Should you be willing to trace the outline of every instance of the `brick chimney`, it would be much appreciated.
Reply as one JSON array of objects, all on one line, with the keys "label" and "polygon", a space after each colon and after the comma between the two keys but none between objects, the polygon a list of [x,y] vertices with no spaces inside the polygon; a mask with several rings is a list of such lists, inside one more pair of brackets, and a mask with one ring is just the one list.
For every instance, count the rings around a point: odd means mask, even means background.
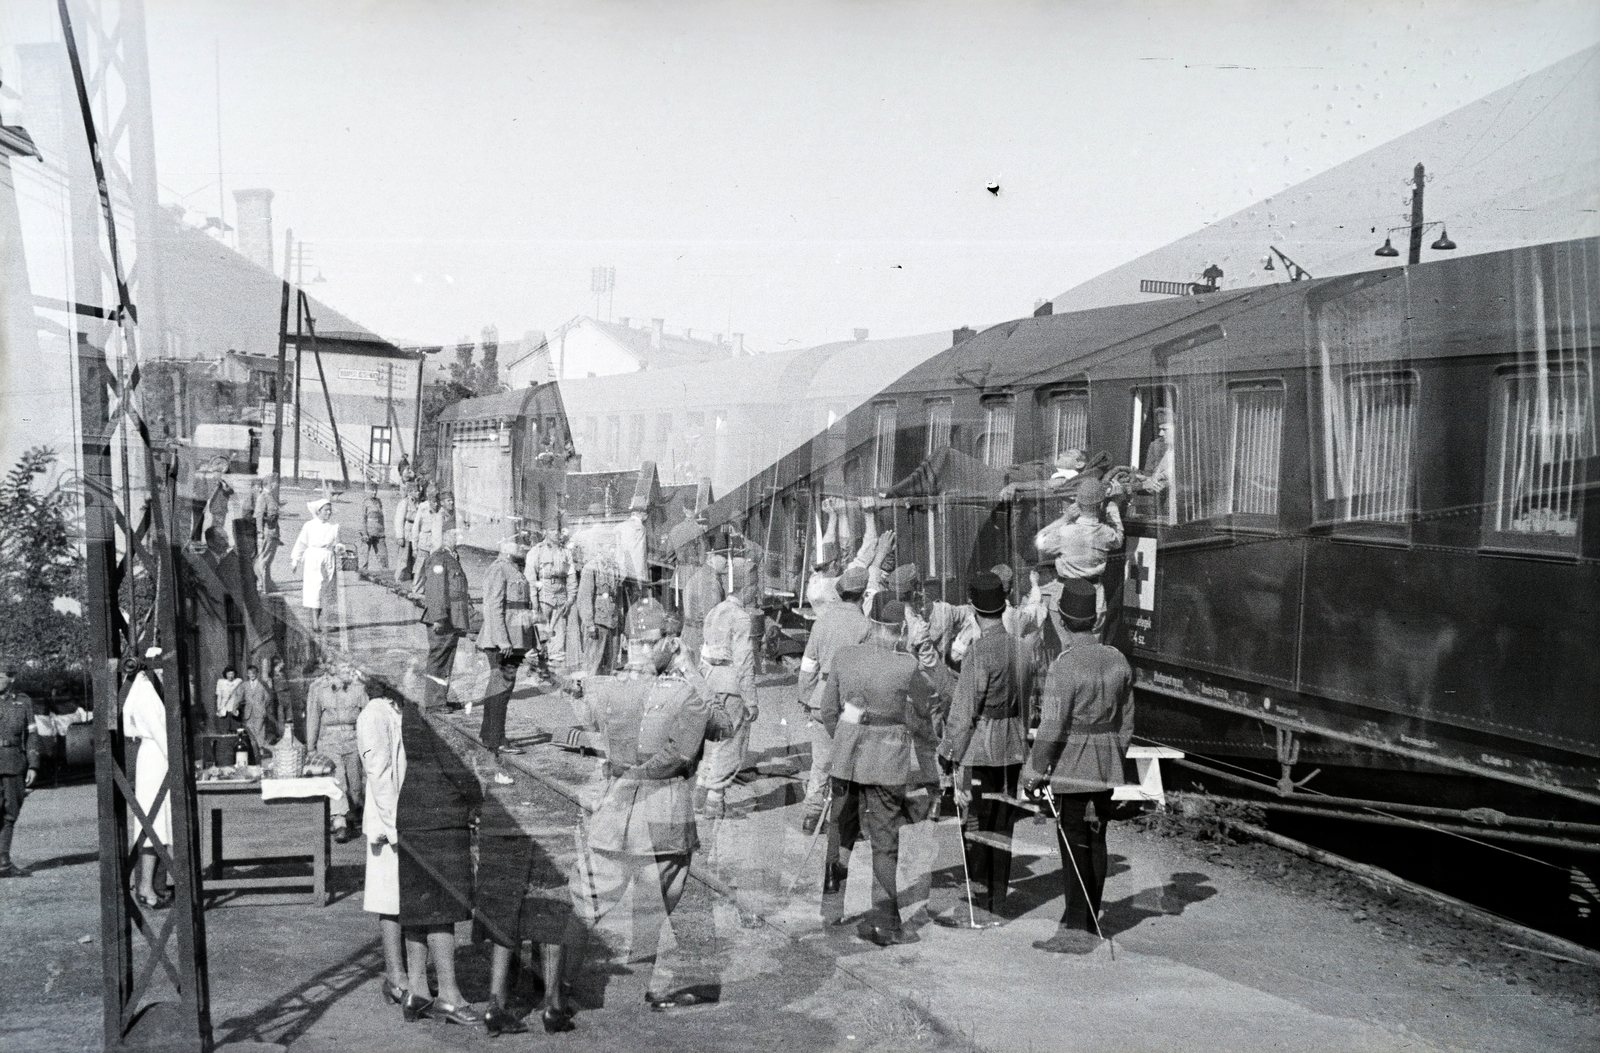
[{"label": "brick chimney", "polygon": [[271,205],[273,190],[262,188],[235,190],[236,208],[237,248],[240,253],[268,271],[275,273]]},{"label": "brick chimney", "polygon": [[618,324],[625,328],[630,327],[630,316],[620,316],[618,319]]},{"label": "brick chimney", "polygon": [[1040,317],[1051,316],[1053,313],[1053,301],[1040,301],[1036,303],[1033,313],[1033,317]]},{"label": "brick chimney", "polygon": [[733,347],[732,357],[742,357],[745,355],[744,340],[744,333],[732,333]]},{"label": "brick chimney", "polygon": [[661,348],[664,331],[664,319],[660,318],[651,318],[651,327],[650,344],[651,348],[657,350]]},{"label": "brick chimney", "polygon": [[971,338],[976,335],[975,330],[969,327],[964,326],[953,330],[952,336],[952,346],[957,345]]},{"label": "brick chimney", "polygon": [[854,340],[858,342],[867,341],[870,331],[866,328],[855,328],[853,331]]}]

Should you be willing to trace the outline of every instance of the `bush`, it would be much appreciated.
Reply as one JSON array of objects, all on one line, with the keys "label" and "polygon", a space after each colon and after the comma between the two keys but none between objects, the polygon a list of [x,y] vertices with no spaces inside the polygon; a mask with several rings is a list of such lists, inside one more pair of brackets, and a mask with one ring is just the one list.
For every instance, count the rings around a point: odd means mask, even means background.
[{"label": "bush", "polygon": [[56,453],[45,446],[29,449],[0,483],[0,655],[40,675],[69,671],[79,673],[87,667],[89,648],[85,618],[56,609],[57,598],[76,599],[80,610],[85,599],[84,559],[73,527],[77,497],[59,480],[47,488],[38,484],[56,462]]}]

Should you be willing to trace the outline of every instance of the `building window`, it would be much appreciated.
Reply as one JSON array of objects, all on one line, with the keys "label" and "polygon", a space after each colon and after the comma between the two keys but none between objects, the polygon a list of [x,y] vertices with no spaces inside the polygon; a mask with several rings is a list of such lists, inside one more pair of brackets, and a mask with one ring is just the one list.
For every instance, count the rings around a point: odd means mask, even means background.
[{"label": "building window", "polygon": [[887,491],[894,483],[894,460],[897,425],[897,409],[895,401],[874,403],[873,488],[878,491]]},{"label": "building window", "polygon": [[369,463],[373,465],[390,465],[392,455],[392,429],[387,426],[372,426],[371,431],[368,458]]},{"label": "building window", "polygon": [[672,414],[658,414],[655,423],[655,434],[654,441],[659,448],[658,453],[666,448],[671,441],[672,419]]},{"label": "building window", "polygon": [[1054,435],[1052,457],[1058,457],[1067,450],[1076,449],[1088,455],[1089,433],[1089,394],[1086,386],[1056,392],[1051,395],[1050,404]]},{"label": "building window", "polygon": [[1596,455],[1593,382],[1585,363],[1556,351],[1544,369],[1528,368],[1505,372],[1497,380],[1485,517],[1486,540],[1494,546],[1576,552],[1579,543],[1586,460]]},{"label": "building window", "polygon": [[998,468],[1007,467],[1013,463],[1015,412],[1014,402],[1011,396],[994,396],[983,400],[984,419],[983,431],[978,440],[977,456],[987,467]]},{"label": "building window", "polygon": [[1284,399],[1284,387],[1280,381],[1233,383],[1228,390],[1230,425],[1229,456],[1229,487],[1226,508],[1230,514],[1276,517],[1278,512],[1279,476]]},{"label": "building window", "polygon": [[629,426],[629,435],[627,463],[630,467],[634,467],[642,460],[646,429],[646,417],[642,414],[630,415]]},{"label": "building window", "polygon": [[606,431],[603,449],[603,455],[608,464],[614,467],[620,459],[622,438],[622,421],[620,415],[611,415],[606,418]]},{"label": "building window", "polygon": [[952,439],[953,400],[946,398],[930,399],[925,402],[927,417],[927,431],[925,455],[931,457],[938,451],[950,447]]},{"label": "building window", "polygon": [[1362,372],[1345,376],[1341,398],[1326,400],[1324,427],[1325,481],[1335,520],[1404,524],[1415,508],[1414,430],[1416,415],[1417,377],[1411,372]]}]

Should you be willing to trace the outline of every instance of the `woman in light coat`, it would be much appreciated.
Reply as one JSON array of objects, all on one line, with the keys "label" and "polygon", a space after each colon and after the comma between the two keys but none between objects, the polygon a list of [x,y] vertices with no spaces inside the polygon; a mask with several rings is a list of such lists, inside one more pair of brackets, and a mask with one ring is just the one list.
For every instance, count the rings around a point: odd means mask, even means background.
[{"label": "woman in light coat", "polygon": [[297,571],[304,567],[302,605],[311,612],[311,623],[314,633],[322,630],[321,617],[324,601],[332,591],[336,580],[337,556],[346,547],[339,543],[339,525],[332,522],[332,502],[325,498],[307,503],[314,516],[303,525],[291,554],[291,569]]},{"label": "woman in light coat", "polygon": [[[163,699],[150,673],[135,659],[129,659],[139,666],[123,706],[122,716],[124,736],[138,741],[135,777],[135,801],[150,819],[150,829],[163,845],[171,847],[170,792],[152,816],[151,811],[168,775],[167,714]],[[141,844],[136,896],[143,905],[152,908],[165,908],[172,902],[171,894],[163,890],[159,895],[153,885],[157,853],[147,834]],[[136,838],[145,832],[135,823]]]},{"label": "woman in light coat", "polygon": [[397,806],[407,764],[401,732],[400,702],[375,678],[366,682],[370,698],[358,717],[356,728],[357,742],[365,778],[363,829],[368,850],[363,909],[379,915],[386,974],[382,989],[383,997],[393,1004],[402,1005],[407,993],[407,973],[399,914],[400,908],[396,821]]}]

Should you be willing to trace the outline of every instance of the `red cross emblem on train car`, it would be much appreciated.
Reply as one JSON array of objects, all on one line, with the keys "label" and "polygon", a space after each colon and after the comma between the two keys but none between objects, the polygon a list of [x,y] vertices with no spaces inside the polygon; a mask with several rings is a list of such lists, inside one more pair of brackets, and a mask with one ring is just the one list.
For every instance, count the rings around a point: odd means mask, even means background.
[{"label": "red cross emblem on train car", "polygon": [[1128,537],[1126,543],[1124,606],[1149,611],[1155,610],[1155,573],[1157,546],[1155,538]]}]

